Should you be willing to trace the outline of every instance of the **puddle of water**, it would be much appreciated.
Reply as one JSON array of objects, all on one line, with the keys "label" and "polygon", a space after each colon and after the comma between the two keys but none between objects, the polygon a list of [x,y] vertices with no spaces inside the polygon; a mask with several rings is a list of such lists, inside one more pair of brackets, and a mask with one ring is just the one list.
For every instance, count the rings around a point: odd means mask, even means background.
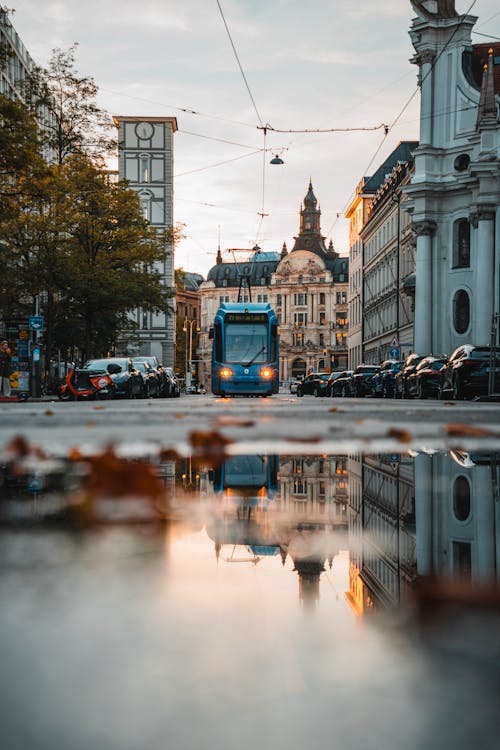
[{"label": "puddle of water", "polygon": [[500,454],[428,451],[370,455],[223,455],[223,451],[180,457],[172,453],[120,456],[110,450],[96,456],[75,455],[55,459],[24,445],[7,457],[0,471],[0,636],[2,648],[2,736],[9,750],[37,748],[138,748],[259,747],[428,748],[497,747],[500,662],[498,567],[500,563]]}]

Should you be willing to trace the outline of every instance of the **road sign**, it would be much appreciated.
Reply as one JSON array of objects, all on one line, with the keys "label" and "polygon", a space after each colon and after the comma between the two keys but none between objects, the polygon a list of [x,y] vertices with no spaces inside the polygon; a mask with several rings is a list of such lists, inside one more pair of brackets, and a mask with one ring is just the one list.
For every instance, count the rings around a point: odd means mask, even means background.
[{"label": "road sign", "polygon": [[399,348],[396,348],[394,347],[390,349],[389,353],[389,357],[392,359],[399,359],[400,355],[400,351]]},{"label": "road sign", "polygon": [[391,342],[391,347],[394,348],[398,348],[399,346],[399,342],[397,337],[393,337],[392,341]]},{"label": "road sign", "polygon": [[33,362],[39,362],[40,360],[40,348],[38,347],[34,347],[32,350],[32,356]]},{"label": "road sign", "polygon": [[29,325],[30,329],[34,330],[39,331],[43,330],[45,323],[44,316],[40,315],[34,315],[29,317]]}]

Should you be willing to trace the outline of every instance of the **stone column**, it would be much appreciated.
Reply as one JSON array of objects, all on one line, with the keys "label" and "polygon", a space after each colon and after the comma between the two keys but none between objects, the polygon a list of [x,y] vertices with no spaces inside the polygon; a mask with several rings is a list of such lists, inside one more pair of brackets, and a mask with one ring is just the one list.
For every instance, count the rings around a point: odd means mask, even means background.
[{"label": "stone column", "polygon": [[473,512],[476,518],[476,545],[478,570],[477,571],[479,582],[487,588],[495,579],[495,532],[494,503],[491,470],[491,466],[483,466],[474,468],[473,493]]},{"label": "stone column", "polygon": [[421,105],[420,130],[420,146],[427,145],[432,145],[433,98],[433,75],[432,64],[436,54],[431,50],[423,50],[420,54],[418,58],[420,65]]},{"label": "stone column", "polygon": [[414,333],[414,349],[417,353],[425,355],[432,351],[432,306],[433,302],[432,287],[432,235],[437,227],[434,221],[422,221],[414,224],[413,229],[417,235],[416,254],[416,277],[415,300]]},{"label": "stone column", "polygon": [[415,503],[416,533],[416,553],[417,571],[419,575],[430,575],[433,571],[433,505],[432,460],[430,456],[421,454],[414,458],[414,481]]},{"label": "stone column", "polygon": [[477,271],[476,287],[477,291],[474,304],[476,327],[474,341],[477,345],[489,345],[494,304],[494,225],[495,211],[492,205],[479,205],[477,213],[477,240],[476,247],[477,261],[476,265]]}]

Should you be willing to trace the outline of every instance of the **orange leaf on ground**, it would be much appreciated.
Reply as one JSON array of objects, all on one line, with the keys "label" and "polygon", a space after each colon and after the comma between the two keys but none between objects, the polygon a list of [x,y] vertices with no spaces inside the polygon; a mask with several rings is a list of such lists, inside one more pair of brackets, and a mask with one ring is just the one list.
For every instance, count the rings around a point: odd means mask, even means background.
[{"label": "orange leaf on ground", "polygon": [[445,426],[445,432],[450,436],[465,437],[483,437],[496,435],[497,434],[485,428],[459,423],[450,423]]},{"label": "orange leaf on ground", "polygon": [[411,442],[411,435],[408,431],[398,428],[392,427],[387,432],[387,437],[393,438],[400,442],[405,443]]}]

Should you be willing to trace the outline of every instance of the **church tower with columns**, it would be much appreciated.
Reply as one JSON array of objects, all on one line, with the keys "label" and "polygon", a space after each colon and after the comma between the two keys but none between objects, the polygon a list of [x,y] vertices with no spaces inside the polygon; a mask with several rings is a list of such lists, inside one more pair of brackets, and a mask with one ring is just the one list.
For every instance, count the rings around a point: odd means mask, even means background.
[{"label": "church tower with columns", "polygon": [[492,323],[500,308],[500,133],[499,110],[500,74],[500,44],[472,44],[471,35],[478,17],[458,14],[453,0],[410,0],[415,13],[409,33],[416,53],[411,61],[418,66],[418,81],[421,92],[420,119],[420,144],[414,153],[415,169],[410,185],[405,188],[416,237],[415,351],[421,354],[451,352],[462,344],[489,345]]}]

